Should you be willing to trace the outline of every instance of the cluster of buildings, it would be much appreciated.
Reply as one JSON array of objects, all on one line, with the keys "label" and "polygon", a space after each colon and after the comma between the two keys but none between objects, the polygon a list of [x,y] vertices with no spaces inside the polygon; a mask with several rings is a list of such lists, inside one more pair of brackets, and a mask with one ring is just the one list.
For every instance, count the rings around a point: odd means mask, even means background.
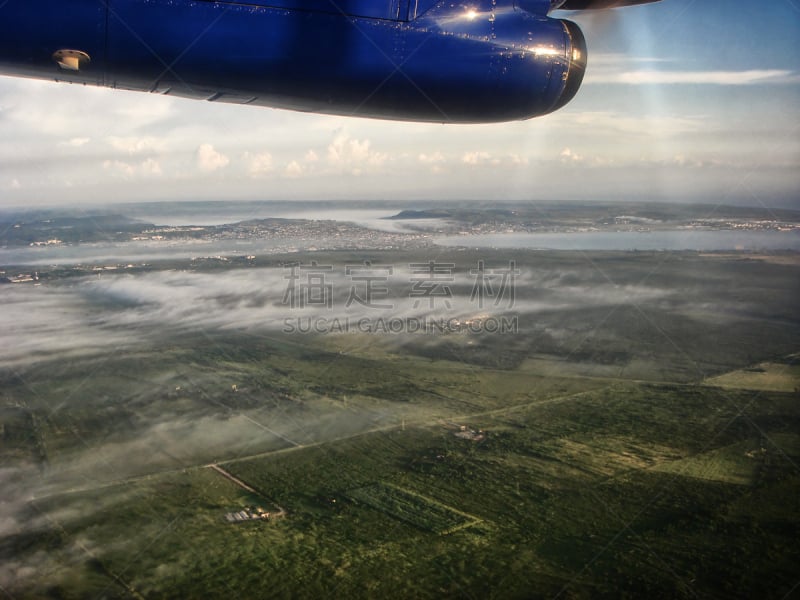
[{"label": "cluster of buildings", "polygon": [[461,426],[460,430],[453,435],[460,438],[475,442],[480,442],[486,439],[486,433],[482,429],[476,430],[471,429],[466,426]]},{"label": "cluster of buildings", "polygon": [[0,271],[0,283],[24,283],[39,282],[39,277],[38,272],[28,273],[19,273],[15,275],[7,275],[5,271]]},{"label": "cluster of buildings", "polygon": [[482,429],[473,429],[467,425],[448,422],[444,425],[449,430],[453,431],[453,435],[456,437],[474,442],[481,442],[485,440],[487,436],[487,432]]},{"label": "cluster of buildings", "polygon": [[800,230],[800,224],[786,221],[770,220],[740,220],[718,219],[704,219],[702,220],[695,220],[687,224],[684,228],[696,228],[732,230],[763,231],[778,231],[783,232]]},{"label": "cluster of buildings", "polygon": [[225,515],[226,522],[235,523],[254,520],[268,520],[273,516],[272,513],[266,511],[260,507],[249,507],[245,509],[237,512],[230,512]]},{"label": "cluster of buildings", "polygon": [[53,239],[50,239],[42,241],[38,241],[30,242],[29,246],[34,247],[49,246],[53,246],[62,245],[63,241],[54,237]]}]

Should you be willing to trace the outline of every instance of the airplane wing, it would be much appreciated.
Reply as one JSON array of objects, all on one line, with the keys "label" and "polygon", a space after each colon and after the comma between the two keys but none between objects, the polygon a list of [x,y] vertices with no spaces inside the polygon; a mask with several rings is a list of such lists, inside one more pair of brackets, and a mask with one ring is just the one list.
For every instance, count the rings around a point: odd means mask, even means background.
[{"label": "airplane wing", "polygon": [[479,123],[527,119],[551,113],[568,103],[579,90],[587,64],[586,42],[576,23],[551,16],[551,11],[595,9],[641,4],[646,0],[114,0],[6,0],[0,3],[0,74],[28,77],[193,98],[339,115],[447,123]]}]

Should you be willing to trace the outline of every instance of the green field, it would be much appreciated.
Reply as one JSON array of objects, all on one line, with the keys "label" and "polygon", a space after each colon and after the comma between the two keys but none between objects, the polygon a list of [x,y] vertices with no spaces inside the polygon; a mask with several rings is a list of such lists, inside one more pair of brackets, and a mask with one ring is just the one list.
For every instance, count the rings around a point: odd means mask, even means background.
[{"label": "green field", "polygon": [[[0,518],[0,595],[15,598],[683,598],[788,598],[800,581],[800,397],[792,386],[756,386],[751,382],[785,368],[793,372],[800,330],[796,304],[797,264],[686,253],[577,253],[520,253],[514,257],[529,275],[518,296],[521,331],[513,335],[372,336],[363,334],[294,336],[248,327],[215,327],[200,319],[182,327],[162,323],[124,332],[132,344],[16,364],[0,369]],[[112,301],[82,318],[146,316],[155,309]],[[229,523],[224,515],[252,506],[285,509],[282,518]],[[34,289],[57,293],[56,315],[68,291],[91,284],[77,277]],[[441,260],[453,259],[464,273],[478,256],[474,251],[442,250]],[[339,260],[387,259],[379,253],[344,253]],[[485,433],[478,441],[457,436],[460,426]],[[500,250],[489,257],[501,264],[513,255]],[[253,492],[208,466],[219,465]],[[227,311],[237,304],[226,295],[220,302]],[[397,260],[416,261],[421,255],[408,252]],[[741,282],[732,298],[731,281]]]},{"label": "green field", "polygon": [[800,367],[797,363],[799,357],[795,355],[785,362],[777,363],[770,362],[760,364],[754,367],[750,367],[707,379],[706,384],[729,388],[741,388],[755,390],[790,392],[800,390]]},{"label": "green field", "polygon": [[[800,455],[796,425],[800,420],[800,407],[792,394],[768,393],[751,402],[745,419],[736,407],[753,399],[746,392],[735,396],[707,387],[625,384],[551,400],[544,399],[470,418],[470,424],[485,430],[488,438],[480,444],[455,437],[453,429],[440,424],[401,426],[307,447],[291,448],[223,463],[224,468],[259,492],[255,497],[211,469],[197,467],[35,500],[27,509],[34,531],[4,538],[1,551],[22,566],[38,561],[35,580],[20,565],[14,597],[195,597],[251,595],[268,581],[271,597],[460,597],[477,594],[488,597],[616,596],[619,592],[654,597],[734,596],[743,590],[760,597],[781,597],[795,584],[800,480],[795,465]],[[224,513],[270,502],[286,508],[287,517],[273,522],[226,523]],[[751,422],[757,424],[775,445],[753,445]],[[750,461],[746,481],[741,472],[741,460]],[[742,453],[752,447],[758,450],[750,459]]]},{"label": "green field", "polygon": [[354,489],[346,492],[347,496],[352,500],[365,504],[390,516],[407,522],[421,529],[441,534],[449,534],[479,522],[475,518],[455,510],[431,499],[387,483],[378,482],[372,485]]}]

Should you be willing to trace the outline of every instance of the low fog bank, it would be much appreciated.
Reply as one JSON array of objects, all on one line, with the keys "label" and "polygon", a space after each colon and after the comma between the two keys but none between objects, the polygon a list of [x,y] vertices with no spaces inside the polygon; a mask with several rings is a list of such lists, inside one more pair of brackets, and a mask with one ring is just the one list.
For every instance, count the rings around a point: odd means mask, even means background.
[{"label": "low fog bank", "polygon": [[[675,290],[643,285],[617,285],[604,281],[583,285],[578,284],[581,274],[567,272],[554,277],[551,272],[522,269],[513,287],[507,285],[501,298],[478,297],[473,274],[457,271],[432,294],[425,295],[423,283],[415,290],[414,274],[406,266],[394,269],[389,281],[376,280],[369,284],[346,276],[343,268],[325,274],[323,287],[308,290],[308,280],[293,281],[289,269],[241,269],[212,274],[172,271],[84,278],[38,286],[9,286],[3,288],[4,306],[0,350],[0,365],[17,368],[43,361],[155,346],[179,333],[227,330],[257,332],[283,332],[288,324],[341,321],[415,320],[458,321],[504,315],[522,315],[630,303],[651,302],[675,296]],[[319,292],[330,297],[329,304],[310,296]],[[360,272],[359,277],[385,277],[385,271],[372,274]],[[493,291],[497,295],[500,283],[495,281]]]},{"label": "low fog bank", "polygon": [[[411,320],[451,325],[491,319],[515,319],[518,334],[539,334],[544,330],[558,340],[582,331],[602,330],[618,335],[627,325],[603,319],[602,315],[622,308],[657,312],[659,319],[696,321],[699,327],[733,325],[741,321],[761,318],[796,321],[796,308],[784,298],[792,292],[785,277],[776,281],[772,275],[759,273],[763,280],[733,277],[729,267],[719,271],[667,260],[629,266],[599,264],[587,257],[562,264],[520,264],[513,279],[496,274],[482,284],[473,264],[438,272],[427,281],[409,264],[381,265],[349,271],[344,265],[319,265],[312,270],[310,260],[298,268],[246,268],[214,272],[160,271],[138,274],[116,274],[55,281],[38,286],[18,285],[2,287],[4,310],[0,318],[0,365],[18,371],[54,360],[77,359],[121,351],[149,351],[186,334],[209,334],[217,332],[279,334],[369,333],[377,337],[408,331],[387,331],[386,323],[398,324]],[[389,335],[398,348],[408,341],[404,335]],[[773,295],[764,303],[762,286],[773,286]],[[433,345],[443,337],[425,341],[417,334],[415,343]],[[752,272],[760,265],[743,263]]]}]

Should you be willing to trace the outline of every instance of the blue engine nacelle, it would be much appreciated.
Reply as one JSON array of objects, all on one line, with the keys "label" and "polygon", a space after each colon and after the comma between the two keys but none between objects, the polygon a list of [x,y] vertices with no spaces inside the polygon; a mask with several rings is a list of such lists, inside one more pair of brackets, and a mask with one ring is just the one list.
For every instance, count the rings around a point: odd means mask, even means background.
[{"label": "blue engine nacelle", "polygon": [[464,123],[518,120],[547,114],[566,104],[576,93],[583,78],[587,55],[584,37],[573,22],[549,18],[550,0],[194,0],[9,0],[0,6],[0,73],[207,99],[330,114],[418,121]]}]

